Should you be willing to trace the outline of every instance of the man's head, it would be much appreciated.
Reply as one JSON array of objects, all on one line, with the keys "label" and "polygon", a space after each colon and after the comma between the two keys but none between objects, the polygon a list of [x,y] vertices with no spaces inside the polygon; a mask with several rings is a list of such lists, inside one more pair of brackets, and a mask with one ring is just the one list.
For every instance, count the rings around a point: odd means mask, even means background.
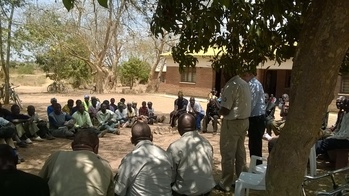
[{"label": "man's head", "polygon": [[150,128],[147,123],[142,122],[138,122],[132,126],[131,131],[132,136],[131,139],[131,143],[135,145],[140,141],[145,140],[153,141],[153,137]]},{"label": "man's head", "polygon": [[57,99],[55,98],[51,98],[50,102],[52,106],[53,105],[57,103]]},{"label": "man's head", "polygon": [[111,104],[115,104],[115,98],[111,98],[110,101]]},{"label": "man's head", "polygon": [[74,100],[72,99],[68,99],[67,103],[68,107],[72,108],[74,104]]},{"label": "man's head", "polygon": [[84,113],[85,109],[84,105],[82,104],[80,104],[77,109],[78,109],[78,112],[83,113]]},{"label": "man's head", "polygon": [[58,103],[53,106],[54,112],[54,113],[58,115],[59,114],[61,114],[61,105]]},{"label": "man's head", "polygon": [[16,169],[16,166],[18,162],[18,156],[14,150],[9,145],[5,144],[0,144],[0,170],[12,170]]},{"label": "man's head", "polygon": [[242,74],[241,73],[240,77],[247,82],[249,82],[254,76],[254,74],[250,72],[246,72]]},{"label": "man's head", "polygon": [[184,96],[182,91],[179,91],[178,94],[178,99],[181,99],[179,100],[183,99]]},{"label": "man's head", "polygon": [[96,97],[92,97],[91,100],[91,102],[92,106],[96,107],[97,102],[97,98]]},{"label": "man's head", "polygon": [[268,93],[264,93],[265,102],[267,103],[269,100],[269,94]]},{"label": "man's head", "polygon": [[131,110],[132,106],[132,103],[127,103],[127,109]]},{"label": "man's head", "polygon": [[78,101],[77,99],[75,103],[76,105],[77,106],[78,106],[82,104],[82,102],[79,98]]},{"label": "man's head", "polygon": [[90,98],[89,95],[85,95],[84,98],[85,102],[89,101]]},{"label": "man's head", "polygon": [[121,102],[124,104],[125,104],[125,98],[121,98],[120,101]]},{"label": "man's head", "polygon": [[106,112],[107,106],[106,104],[102,103],[101,106],[101,110],[104,114]]},{"label": "man's head", "polygon": [[33,105],[29,105],[27,108],[27,112],[29,116],[33,116],[35,113],[35,107]]},{"label": "man's head", "polygon": [[289,97],[288,94],[283,94],[282,97],[283,101],[288,102],[289,101]]},{"label": "man's head", "polygon": [[195,103],[195,98],[194,97],[190,97],[190,105],[193,107]]},{"label": "man's head", "polygon": [[150,108],[151,110],[153,103],[149,101],[147,104],[148,108]]},{"label": "man's head", "polygon": [[16,115],[20,114],[20,108],[17,104],[13,104],[11,107],[11,110],[12,114]]},{"label": "man's head", "polygon": [[146,101],[142,101],[142,106],[143,108],[147,107],[147,105]]},{"label": "man's head", "polygon": [[186,132],[190,131],[194,131],[196,130],[195,121],[195,117],[191,114],[187,113],[183,113],[178,119],[178,130],[180,135],[182,135]]},{"label": "man's head", "polygon": [[343,103],[345,99],[345,97],[343,96],[339,96],[336,100],[336,105],[337,109],[342,109],[343,107]]},{"label": "man's head", "polygon": [[124,104],[121,102],[119,102],[118,105],[118,109],[119,111],[123,111],[124,108]]},{"label": "man's head", "polygon": [[134,102],[132,102],[132,107],[135,108],[137,108],[137,102],[132,101]]},{"label": "man's head", "polygon": [[99,140],[97,134],[91,129],[85,129],[80,131],[75,135],[75,136],[73,141],[71,145],[73,151],[84,150],[88,150],[92,151],[96,154],[98,154],[99,142]]}]

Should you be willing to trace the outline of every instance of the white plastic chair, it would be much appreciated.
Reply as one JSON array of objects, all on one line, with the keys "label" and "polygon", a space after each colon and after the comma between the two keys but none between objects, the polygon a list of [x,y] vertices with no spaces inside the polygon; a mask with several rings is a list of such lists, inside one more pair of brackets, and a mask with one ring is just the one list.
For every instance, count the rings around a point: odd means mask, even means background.
[{"label": "white plastic chair", "polygon": [[[235,186],[234,196],[244,196],[245,194],[245,188],[246,190],[246,195],[249,195],[249,189],[260,190],[266,190],[265,183],[265,177],[267,166],[267,164],[265,163],[258,165],[256,165],[257,160],[260,160],[264,162],[267,160],[265,158],[252,155],[251,157],[250,166],[248,172],[242,172],[239,177],[237,181],[236,179]],[[310,171],[310,175],[315,177],[317,168],[316,163],[316,153],[315,146],[314,144],[310,151],[309,157]],[[305,171],[306,175],[307,175],[307,170]]]}]

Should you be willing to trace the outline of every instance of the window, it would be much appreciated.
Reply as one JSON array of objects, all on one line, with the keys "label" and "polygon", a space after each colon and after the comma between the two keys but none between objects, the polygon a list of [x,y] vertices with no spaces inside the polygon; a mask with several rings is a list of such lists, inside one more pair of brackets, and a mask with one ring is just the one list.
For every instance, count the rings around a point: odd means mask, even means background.
[{"label": "window", "polygon": [[343,75],[341,79],[341,93],[349,93],[349,75]]},{"label": "window", "polygon": [[194,67],[185,67],[182,73],[181,74],[181,82],[186,82],[195,83],[196,81],[196,68]]}]

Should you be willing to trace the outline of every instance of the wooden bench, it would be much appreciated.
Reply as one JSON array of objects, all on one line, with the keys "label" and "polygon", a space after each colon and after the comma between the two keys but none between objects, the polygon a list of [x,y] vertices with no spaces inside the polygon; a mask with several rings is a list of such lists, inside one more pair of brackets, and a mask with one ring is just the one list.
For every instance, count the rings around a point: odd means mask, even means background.
[{"label": "wooden bench", "polygon": [[329,159],[335,163],[335,169],[338,169],[343,168],[348,166],[348,161],[349,149],[335,149],[337,150],[332,150],[328,151]]}]

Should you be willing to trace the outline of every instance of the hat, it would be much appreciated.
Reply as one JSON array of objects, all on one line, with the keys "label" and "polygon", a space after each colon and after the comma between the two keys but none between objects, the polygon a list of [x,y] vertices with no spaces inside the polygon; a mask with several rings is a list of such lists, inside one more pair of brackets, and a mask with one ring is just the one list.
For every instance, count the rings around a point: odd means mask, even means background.
[{"label": "hat", "polygon": [[85,100],[86,99],[89,98],[89,95],[84,95]]}]

